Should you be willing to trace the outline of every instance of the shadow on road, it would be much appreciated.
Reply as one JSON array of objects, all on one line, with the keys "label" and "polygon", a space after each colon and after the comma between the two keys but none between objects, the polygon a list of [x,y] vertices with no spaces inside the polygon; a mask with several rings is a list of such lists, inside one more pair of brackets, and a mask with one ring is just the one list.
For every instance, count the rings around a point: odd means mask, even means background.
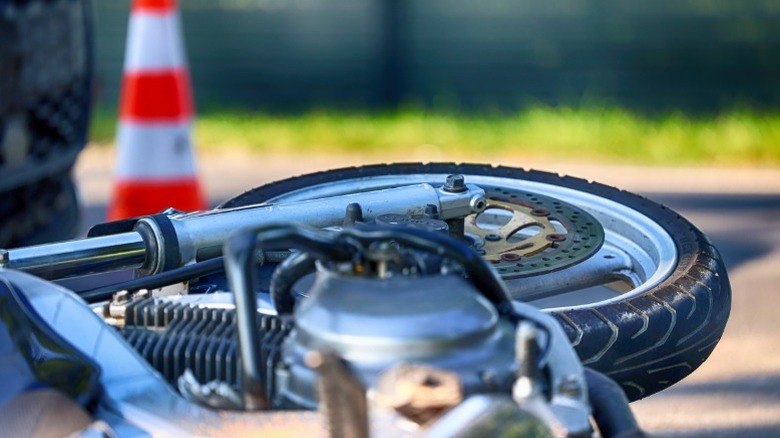
[{"label": "shadow on road", "polygon": [[676,211],[690,220],[710,238],[723,257],[727,269],[731,270],[745,263],[765,256],[780,244],[769,237],[769,233],[777,229],[777,225],[780,221],[780,195],[749,195],[685,194],[672,194],[654,193],[645,196]]},{"label": "shadow on road", "polygon": [[728,437],[743,438],[758,438],[777,437],[778,433],[777,426],[771,425],[747,425],[731,428],[720,428],[716,430],[710,430],[705,432],[699,431],[689,431],[665,434],[654,434],[653,437],[658,438],[662,437],[673,438],[724,438]]},{"label": "shadow on road", "polygon": [[644,195],[677,211],[686,210],[691,210],[708,211],[714,213],[725,211],[756,210],[760,210],[775,209],[777,214],[780,214],[780,194],[713,194],[679,193],[675,194],[661,193],[650,193]]},{"label": "shadow on road", "polygon": [[743,376],[727,380],[722,380],[691,383],[685,382],[662,394],[666,397],[683,397],[704,396],[717,398],[721,397],[738,398],[736,399],[748,398],[768,404],[780,404],[780,373],[769,375],[757,375]]}]

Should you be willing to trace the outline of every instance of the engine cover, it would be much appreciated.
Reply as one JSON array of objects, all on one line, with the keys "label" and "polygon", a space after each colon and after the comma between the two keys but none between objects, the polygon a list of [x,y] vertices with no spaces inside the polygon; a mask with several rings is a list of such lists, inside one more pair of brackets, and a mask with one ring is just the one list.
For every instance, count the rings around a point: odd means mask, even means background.
[{"label": "engine cover", "polygon": [[498,316],[495,307],[462,278],[454,275],[434,276],[374,278],[347,276],[320,268],[308,299],[302,302],[296,312],[294,329],[283,345],[282,366],[277,369],[277,380],[288,382],[281,386],[282,404],[313,409],[317,406],[316,375],[305,363],[305,356],[312,351],[330,351],[344,359],[366,389],[374,387],[381,372],[399,363],[409,362],[430,365],[458,373],[465,395],[511,388],[514,377],[514,326]]}]

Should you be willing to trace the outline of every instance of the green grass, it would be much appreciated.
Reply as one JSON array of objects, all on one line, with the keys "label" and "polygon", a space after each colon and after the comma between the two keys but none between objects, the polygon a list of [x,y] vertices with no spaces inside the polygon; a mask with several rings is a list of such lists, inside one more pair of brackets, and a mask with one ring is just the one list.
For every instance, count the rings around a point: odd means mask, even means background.
[{"label": "green grass", "polygon": [[[427,152],[453,157],[526,157],[652,165],[741,166],[780,167],[780,113],[764,113],[736,110],[709,117],[694,117],[676,114],[653,118],[643,117],[617,108],[585,109],[540,107],[509,115],[465,115],[408,110],[391,113],[355,113],[314,111],[301,115],[277,115],[237,111],[206,112],[199,115],[196,125],[196,142],[200,149],[241,149],[269,153],[332,153],[418,158]],[[115,117],[106,112],[97,112],[90,135],[96,143],[110,143],[114,137]]]}]

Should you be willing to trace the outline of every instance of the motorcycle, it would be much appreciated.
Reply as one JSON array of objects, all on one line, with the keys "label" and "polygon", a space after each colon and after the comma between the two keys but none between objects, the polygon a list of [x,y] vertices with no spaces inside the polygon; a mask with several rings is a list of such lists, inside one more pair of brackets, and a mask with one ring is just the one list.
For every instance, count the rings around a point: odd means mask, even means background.
[{"label": "motorcycle", "polygon": [[[729,314],[731,294],[724,263],[707,237],[677,213],[640,196],[593,182],[538,171],[482,165],[433,163],[380,165],[334,170],[282,180],[247,191],[209,211],[181,212],[170,209],[155,215],[96,225],[85,239],[0,251],[0,315],[5,362],[0,393],[0,420],[15,436],[43,430],[64,434],[144,435],[427,436],[643,436],[627,404],[669,387],[695,370],[709,355],[722,335]],[[134,278],[115,281],[129,271]],[[78,288],[67,280],[81,277]],[[24,422],[33,413],[39,421]]]}]

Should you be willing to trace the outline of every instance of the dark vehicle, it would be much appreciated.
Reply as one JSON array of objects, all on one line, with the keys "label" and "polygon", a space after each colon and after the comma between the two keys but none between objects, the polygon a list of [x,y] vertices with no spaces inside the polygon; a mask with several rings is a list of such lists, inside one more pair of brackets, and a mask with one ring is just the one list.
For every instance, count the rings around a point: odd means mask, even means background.
[{"label": "dark vehicle", "polygon": [[88,2],[81,0],[50,1],[38,0],[12,1],[0,0],[0,244],[4,246],[27,245],[74,237],[79,228],[79,211],[75,188],[70,174],[77,156],[85,144],[89,113],[91,78],[91,59]]}]

